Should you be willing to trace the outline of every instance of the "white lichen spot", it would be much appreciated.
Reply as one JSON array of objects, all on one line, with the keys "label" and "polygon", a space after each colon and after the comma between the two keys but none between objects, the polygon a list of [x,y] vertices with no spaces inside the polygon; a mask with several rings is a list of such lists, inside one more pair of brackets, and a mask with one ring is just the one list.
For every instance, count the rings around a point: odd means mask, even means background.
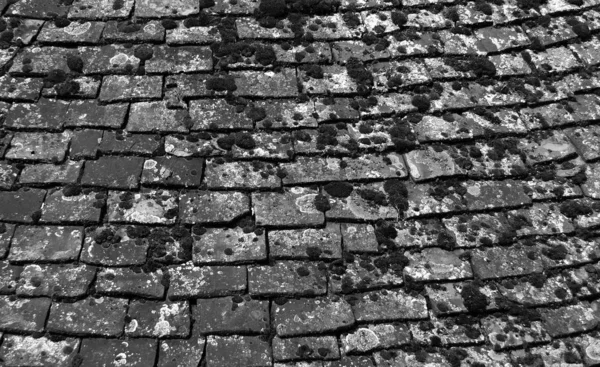
[{"label": "white lichen spot", "polygon": [[333,158],[326,158],[327,168],[331,170],[335,171],[340,169],[339,161],[337,159]]},{"label": "white lichen spot", "polygon": [[163,352],[168,352],[170,348],[170,347],[167,343],[163,341],[162,343],[161,341],[161,348]]},{"label": "white lichen spot", "polygon": [[587,355],[589,359],[596,360],[600,360],[600,344],[599,342],[595,342],[590,345],[585,349],[586,355]]},{"label": "white lichen spot", "polygon": [[137,58],[133,56],[129,56],[123,53],[118,53],[109,60],[110,64],[113,65],[123,65],[130,61],[133,63],[136,63],[138,59]]},{"label": "white lichen spot", "polygon": [[304,188],[300,187],[292,187],[290,190],[290,192],[296,195],[303,194],[305,190]]},{"label": "white lichen spot", "polygon": [[168,335],[171,331],[175,331],[176,327],[170,325],[170,324],[167,320],[167,318],[177,315],[180,311],[178,304],[175,303],[170,305],[166,304],[163,304],[160,310],[160,315],[159,320],[156,324],[154,328],[153,335],[160,337]]},{"label": "white lichen spot", "polygon": [[321,213],[315,208],[314,204],[314,200],[317,195],[315,194],[308,194],[299,197],[295,200],[295,204],[299,211],[303,213],[311,214],[316,213]]},{"label": "white lichen spot", "polygon": [[354,333],[346,336],[346,351],[356,350],[363,352],[370,350],[377,347],[380,341],[378,336],[372,330],[365,328],[360,328]]},{"label": "white lichen spot", "polygon": [[114,366],[127,366],[127,355],[124,353],[120,353],[116,355],[114,362]]},{"label": "white lichen spot", "polygon": [[475,196],[479,196],[481,192],[479,186],[475,185],[474,185],[467,187],[467,191],[470,195]]},{"label": "white lichen spot", "polygon": [[151,23],[150,23],[145,26],[144,25],[143,31],[146,33],[153,34],[157,32],[157,28],[155,24]]},{"label": "white lichen spot", "polygon": [[137,329],[139,325],[136,319],[132,319],[129,323],[125,328],[125,332],[128,333],[134,333]]},{"label": "white lichen spot", "polygon": [[85,33],[89,30],[91,26],[91,22],[80,23],[76,22],[71,22],[68,26],[63,29],[64,32],[70,35],[77,36]]},{"label": "white lichen spot", "polygon": [[144,169],[149,170],[154,169],[156,167],[157,163],[157,161],[151,159],[144,161]]}]

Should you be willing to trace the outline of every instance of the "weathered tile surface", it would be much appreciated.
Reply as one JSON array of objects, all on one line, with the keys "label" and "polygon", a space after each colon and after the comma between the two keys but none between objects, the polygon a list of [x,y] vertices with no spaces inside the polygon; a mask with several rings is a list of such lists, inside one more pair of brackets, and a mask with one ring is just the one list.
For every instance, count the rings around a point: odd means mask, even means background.
[{"label": "weathered tile surface", "polygon": [[388,0],[0,0],[0,265],[0,366],[104,367],[108,366],[205,367],[560,366],[600,365],[600,286],[600,148],[599,0]]},{"label": "weathered tile surface", "polygon": [[20,366],[29,365],[34,366],[72,364],[77,357],[77,351],[81,343],[80,339],[72,338],[54,341],[47,337],[37,338],[31,336],[13,335],[5,335],[0,351],[5,363],[9,365]]},{"label": "weathered tile surface", "polygon": [[203,299],[197,301],[196,306],[193,310],[193,315],[196,320],[194,327],[197,327],[201,333],[205,334],[210,333],[228,333],[245,334],[249,333],[258,334],[263,334],[267,332],[269,327],[269,310],[267,301],[249,300],[238,296],[221,298]]},{"label": "weathered tile surface", "polygon": [[9,255],[9,259],[16,262],[33,261],[57,262],[75,260],[78,258],[82,243],[83,237],[82,227],[49,226],[20,226],[16,228],[12,241]]},{"label": "weathered tile surface", "polygon": [[127,313],[130,321],[125,325],[125,334],[134,337],[156,337],[160,338],[169,337],[187,337],[190,332],[190,315],[189,304],[186,302],[178,302],[168,303],[140,300],[129,304]]},{"label": "weathered tile surface", "polygon": [[69,333],[75,335],[106,336],[119,336],[123,331],[124,321],[127,310],[127,300],[118,298],[89,298],[72,303],[53,303],[47,323],[47,330],[59,333]]},{"label": "weathered tile surface", "polygon": [[290,300],[282,305],[276,305],[272,311],[273,315],[273,322],[278,336],[284,337],[304,334],[333,332],[340,329],[349,327],[354,324],[355,320],[351,307],[345,300],[338,298],[334,300],[318,298],[304,298],[306,299]]},{"label": "weathered tile surface", "polygon": [[169,289],[168,298],[173,299],[207,297],[215,297],[242,293],[246,289],[247,281],[247,274],[245,266],[206,266],[196,267],[191,264],[187,264],[169,269],[169,273],[171,277],[171,285]]},{"label": "weathered tile surface", "polygon": [[132,366],[139,367],[146,366],[153,363],[155,359],[157,347],[157,341],[153,339],[144,338],[124,340],[97,338],[85,338],[81,344],[79,355],[79,359],[84,364],[92,366],[102,366],[117,363],[126,363]]},{"label": "weathered tile surface", "polygon": [[50,163],[38,164],[25,167],[22,171],[18,181],[23,184],[75,184],[84,165],[80,162],[72,161],[68,161],[59,165]]},{"label": "weathered tile surface", "polygon": [[39,296],[80,297],[86,294],[96,274],[96,268],[85,265],[40,265],[32,264],[24,266],[20,276],[17,291],[17,295],[30,296]]}]

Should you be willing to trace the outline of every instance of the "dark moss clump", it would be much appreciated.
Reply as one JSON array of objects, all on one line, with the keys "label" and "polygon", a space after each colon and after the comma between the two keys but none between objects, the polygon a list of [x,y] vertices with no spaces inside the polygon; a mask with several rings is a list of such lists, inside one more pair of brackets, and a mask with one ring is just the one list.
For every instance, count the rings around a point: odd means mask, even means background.
[{"label": "dark moss clump", "polygon": [[375,236],[378,244],[387,247],[391,248],[395,247],[395,243],[393,241],[396,237],[398,232],[394,226],[386,221],[381,220],[376,223],[375,228]]},{"label": "dark moss clump", "polygon": [[534,9],[534,10],[547,3],[547,0],[517,0],[517,4],[521,9],[526,11]]},{"label": "dark moss clump", "polygon": [[456,242],[456,238],[450,233],[445,231],[439,233],[437,239],[437,245],[442,248],[451,251],[455,249],[457,243]]},{"label": "dark moss clump", "polygon": [[80,90],[80,84],[76,81],[72,80],[68,80],[64,82],[56,85],[55,84],[54,88],[58,97],[65,97],[77,94]]},{"label": "dark moss clump", "polygon": [[450,367],[459,367],[462,365],[462,361],[464,360],[468,357],[468,353],[463,349],[461,348],[453,348],[449,350],[443,350],[443,354],[448,363]]},{"label": "dark moss clump", "polygon": [[406,121],[395,123],[388,131],[392,139],[395,149],[395,151],[401,154],[408,152],[412,150],[416,147],[416,137],[412,130],[410,126]]},{"label": "dark moss clump", "polygon": [[72,184],[64,187],[62,191],[63,192],[63,196],[67,197],[76,196],[80,194],[81,194],[82,190],[80,186]]},{"label": "dark moss clump", "polygon": [[360,18],[358,14],[353,12],[347,12],[342,15],[342,19],[343,19],[345,24],[350,28],[355,28],[361,25],[362,24]]},{"label": "dark moss clump", "polygon": [[202,26],[202,25],[199,18],[197,17],[189,17],[191,18],[187,18],[183,21],[183,25],[187,28],[199,27]]},{"label": "dark moss clump", "polygon": [[301,277],[305,277],[310,275],[310,273],[309,269],[304,266],[301,266],[296,269],[296,273]]},{"label": "dark moss clump", "polygon": [[492,76],[496,75],[497,71],[495,65],[488,59],[484,57],[475,57],[470,59],[470,69],[474,72],[476,76],[480,77],[485,76]]},{"label": "dark moss clump", "polygon": [[235,19],[231,17],[222,17],[217,25],[217,29],[222,39],[222,41],[226,43],[235,42],[237,38],[237,31],[235,25]]},{"label": "dark moss clump", "polygon": [[200,236],[204,235],[207,231],[207,229],[199,224],[196,224],[192,226],[192,233],[195,235]]},{"label": "dark moss clump", "polygon": [[277,59],[276,54],[272,46],[268,45],[259,45],[255,47],[255,58],[256,62],[264,66],[271,65],[275,63]]},{"label": "dark moss clump", "polygon": [[82,58],[79,56],[74,54],[71,54],[67,55],[67,64],[68,68],[72,71],[81,73],[83,70],[83,66],[84,66]]},{"label": "dark moss clump", "polygon": [[387,86],[392,89],[394,88],[401,87],[403,83],[403,78],[401,74],[397,74],[392,76],[388,79]]},{"label": "dark moss clump", "polygon": [[169,30],[177,28],[178,26],[176,21],[172,19],[165,19],[161,21],[161,25],[167,30]]},{"label": "dark moss clump", "polygon": [[11,42],[14,37],[14,33],[10,30],[7,30],[0,33],[0,42],[9,43]]},{"label": "dark moss clump", "polygon": [[323,79],[324,75],[322,68],[320,65],[316,65],[312,64],[314,65],[308,65],[304,67],[303,68],[303,69],[306,73],[306,75],[312,78],[317,79]]},{"label": "dark moss clump", "polygon": [[469,312],[474,312],[478,313],[480,312],[484,312],[489,304],[489,300],[487,298],[479,289],[476,285],[472,283],[467,283],[461,291],[461,295],[463,299],[463,303]]},{"label": "dark moss clump", "polygon": [[561,204],[560,206],[560,210],[562,214],[570,218],[575,218],[582,215],[589,215],[593,213],[593,209],[580,201],[569,201]]},{"label": "dark moss clump", "polygon": [[579,185],[584,184],[587,180],[587,176],[584,169],[582,169],[576,174],[572,177],[571,176],[571,180],[574,184]]},{"label": "dark moss clump", "polygon": [[557,261],[564,260],[568,254],[568,250],[565,246],[561,244],[562,245],[553,246],[549,248],[545,248],[542,252],[544,255],[552,260]]},{"label": "dark moss clump", "polygon": [[338,9],[342,2],[338,0],[291,0],[288,4],[290,12],[294,13],[298,13],[310,15],[326,15],[335,13]]},{"label": "dark moss clump", "polygon": [[529,276],[528,281],[530,284],[536,288],[541,289],[544,285],[547,279],[545,275],[541,273],[536,273],[538,274],[533,274]]},{"label": "dark moss clump", "polygon": [[245,59],[255,55],[257,47],[252,43],[244,41],[237,42],[214,42],[210,47],[213,52],[213,56],[219,59],[218,66],[224,68],[228,67],[229,64],[245,62]]},{"label": "dark moss clump", "polygon": [[42,214],[42,211],[40,210],[35,210],[31,215],[32,222],[35,224],[37,224],[41,218]]},{"label": "dark moss clump", "polygon": [[570,364],[578,364],[582,363],[581,359],[577,353],[576,353],[572,350],[567,350],[563,355],[563,356],[565,363]]},{"label": "dark moss clump", "polygon": [[310,246],[306,248],[306,253],[309,258],[309,259],[314,260],[318,259],[321,255],[323,251],[318,247],[314,246]]},{"label": "dark moss clump", "polygon": [[119,22],[117,26],[117,30],[122,33],[134,33],[139,31],[142,29],[142,25],[137,23],[132,22],[128,20],[127,21]]},{"label": "dark moss clump", "polygon": [[143,45],[138,47],[134,50],[134,56],[141,60],[141,61],[145,61],[151,59],[153,56],[153,48],[147,45]]},{"label": "dark moss clump", "polygon": [[360,197],[365,200],[374,203],[375,205],[386,206],[388,205],[388,201],[386,195],[380,191],[368,189],[361,189],[357,191]]},{"label": "dark moss clump", "polygon": [[318,133],[316,141],[317,145],[317,149],[324,149],[326,145],[333,146],[338,145],[337,134],[337,128],[332,125],[320,125],[317,131]]},{"label": "dark moss clump", "polygon": [[[201,9],[208,8],[215,6],[216,4],[214,0],[200,0],[200,4],[199,4]],[[230,2],[232,5],[234,4],[230,1]]]},{"label": "dark moss clump", "polygon": [[401,27],[405,25],[408,21],[408,18],[406,14],[402,12],[396,11],[392,11],[391,16],[392,21],[396,26]]},{"label": "dark moss clump", "polygon": [[350,57],[347,62],[346,65],[347,72],[350,78],[356,82],[358,86],[358,93],[364,94],[368,92],[371,88],[373,84],[373,76],[371,72],[365,68],[364,64],[357,58],[353,57]]},{"label": "dark moss clump", "polygon": [[497,71],[495,66],[488,58],[481,56],[475,56],[464,59],[459,59],[449,60],[448,63],[454,68],[458,71],[467,73],[468,72],[472,72],[478,77],[484,77],[486,76],[491,77],[496,75]]},{"label": "dark moss clump", "polygon": [[292,132],[294,141],[302,142],[307,143],[312,141],[312,137],[308,132],[301,130],[297,130]]},{"label": "dark moss clump", "polygon": [[276,171],[276,176],[282,179],[288,176],[287,170],[286,170],[282,168],[278,168]]},{"label": "dark moss clump", "polygon": [[206,88],[210,90],[219,91],[223,91],[232,92],[237,89],[234,78],[229,76],[222,77],[215,77],[211,78],[206,81]]},{"label": "dark moss clump", "polygon": [[113,3],[112,9],[115,10],[119,10],[123,8],[124,4],[124,0],[115,0]]},{"label": "dark moss clump", "polygon": [[511,138],[505,139],[494,139],[491,143],[492,148],[487,154],[488,158],[492,160],[499,161],[512,155],[518,155],[522,153],[518,147],[518,143],[517,139]]},{"label": "dark moss clump", "polygon": [[369,46],[374,46],[375,51],[383,51],[387,49],[390,45],[392,43],[387,39],[377,35],[373,32],[368,32],[364,34],[363,34],[361,38],[361,39],[365,44]]},{"label": "dark moss clump", "polygon": [[405,185],[402,181],[396,179],[392,179],[385,182],[383,186],[384,190],[388,196],[388,200],[391,205],[395,207],[398,211],[402,213],[408,209],[408,191]]},{"label": "dark moss clump", "polygon": [[428,96],[424,94],[418,94],[412,97],[411,104],[417,108],[419,112],[424,112],[428,110],[430,108],[431,104],[429,96]]},{"label": "dark moss clump", "polygon": [[344,198],[348,197],[354,191],[353,185],[347,182],[332,182],[325,185],[324,189],[327,193],[333,197]]},{"label": "dark moss clump", "polygon": [[248,107],[246,110],[246,117],[247,117],[253,121],[256,122],[263,120],[267,115],[265,109],[261,107],[257,107],[251,106],[253,107]]},{"label": "dark moss clump", "polygon": [[126,230],[127,236],[133,239],[141,238],[145,238],[149,236],[150,234],[150,230],[148,227],[139,225],[141,226],[128,226]]},{"label": "dark moss clump", "polygon": [[277,17],[284,17],[288,13],[286,2],[285,0],[261,0],[258,9],[260,13],[266,16]]},{"label": "dark moss clump", "polygon": [[304,344],[299,346],[296,352],[296,355],[300,358],[304,359],[309,358],[313,355],[314,352],[312,348],[311,348],[307,345]]},{"label": "dark moss clump", "polygon": [[219,148],[223,149],[224,150],[231,150],[233,146],[235,143],[235,136],[233,135],[229,135],[218,138],[216,142]]},{"label": "dark moss clump", "polygon": [[404,254],[401,250],[395,250],[390,252],[385,256],[380,257],[375,259],[373,263],[382,273],[391,273],[402,277],[404,268],[408,265],[410,261]]},{"label": "dark moss clump", "polygon": [[443,13],[446,18],[454,22],[458,22],[460,19],[460,15],[458,9],[458,7],[454,6],[453,7],[447,8]]},{"label": "dark moss clump", "polygon": [[576,19],[572,19],[568,21],[569,24],[572,28],[573,32],[577,34],[578,37],[584,40],[589,39],[591,36],[591,31],[588,25],[587,24]]},{"label": "dark moss clump", "polygon": [[121,236],[120,236],[116,234],[110,229],[106,228],[98,232],[98,231],[93,235],[93,239],[97,244],[101,245],[105,243],[113,244],[115,243],[119,243],[121,240]]},{"label": "dark moss clump", "polygon": [[485,14],[486,15],[492,15],[493,13],[493,9],[491,5],[492,4],[490,4],[484,0],[477,0],[475,3],[475,9]]},{"label": "dark moss clump", "polygon": [[239,147],[243,149],[250,150],[255,148],[256,146],[256,142],[250,133],[237,133],[234,138],[235,144]]},{"label": "dark moss clump", "polygon": [[46,87],[51,87],[55,85],[56,84],[61,83],[67,80],[67,76],[66,72],[60,69],[54,69],[49,72],[47,76],[43,79],[45,88]]},{"label": "dark moss clump", "polygon": [[58,28],[64,28],[70,25],[71,21],[65,17],[57,17],[54,21],[55,26]]},{"label": "dark moss clump", "polygon": [[210,25],[212,20],[211,16],[203,12],[201,12],[198,16],[194,17],[191,17],[184,20],[183,24],[186,28],[201,27],[205,27]]},{"label": "dark moss clump", "polygon": [[317,194],[314,199],[314,203],[315,207],[318,211],[325,212],[331,209],[331,205],[328,199],[325,195],[319,194]]}]

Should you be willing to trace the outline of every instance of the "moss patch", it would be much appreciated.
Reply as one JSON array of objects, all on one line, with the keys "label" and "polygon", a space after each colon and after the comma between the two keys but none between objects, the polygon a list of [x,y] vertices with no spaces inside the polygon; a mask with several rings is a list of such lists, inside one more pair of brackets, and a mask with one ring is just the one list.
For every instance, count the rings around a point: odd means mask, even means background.
[{"label": "moss patch", "polygon": [[489,300],[487,298],[479,289],[474,283],[469,283],[465,285],[461,291],[461,297],[463,298],[463,302],[468,311],[477,313],[484,312],[489,304]]},{"label": "moss patch", "polygon": [[345,198],[349,196],[354,191],[353,185],[347,182],[332,182],[324,185],[324,190],[330,195],[334,197],[341,198]]},{"label": "moss patch", "polygon": [[229,76],[222,77],[215,77],[211,78],[206,81],[206,88],[210,90],[219,91],[223,91],[232,92],[237,89],[234,78]]},{"label": "moss patch", "polygon": [[430,108],[431,104],[429,96],[428,96],[424,94],[418,94],[414,96],[413,97],[411,101],[412,105],[416,107],[420,112],[424,112],[426,111]]},{"label": "moss patch", "polygon": [[70,70],[75,72],[82,73],[84,64],[82,58],[78,55],[73,54],[69,54],[68,56],[67,54],[67,65]]}]

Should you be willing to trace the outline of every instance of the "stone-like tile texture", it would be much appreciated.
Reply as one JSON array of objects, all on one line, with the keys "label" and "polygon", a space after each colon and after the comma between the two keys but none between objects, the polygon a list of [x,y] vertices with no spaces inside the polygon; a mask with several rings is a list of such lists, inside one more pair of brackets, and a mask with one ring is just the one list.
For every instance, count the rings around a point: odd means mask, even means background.
[{"label": "stone-like tile texture", "polygon": [[600,93],[600,0],[0,0],[0,366],[23,367],[190,367],[579,366],[600,366]]}]

